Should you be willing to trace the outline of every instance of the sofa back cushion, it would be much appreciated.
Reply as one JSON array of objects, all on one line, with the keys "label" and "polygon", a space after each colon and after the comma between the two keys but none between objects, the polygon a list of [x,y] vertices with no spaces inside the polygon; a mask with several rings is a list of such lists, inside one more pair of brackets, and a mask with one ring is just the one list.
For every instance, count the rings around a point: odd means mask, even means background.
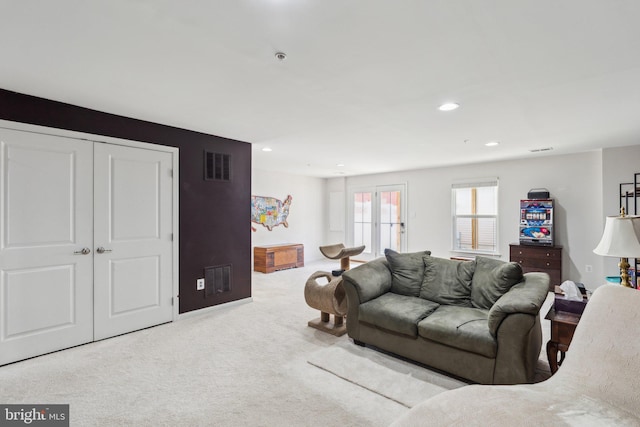
[{"label": "sofa back cushion", "polygon": [[402,295],[411,296],[419,296],[424,273],[424,267],[423,256],[432,254],[430,251],[426,251],[411,253],[400,253],[390,249],[385,249],[385,256],[389,264],[392,275],[391,292]]},{"label": "sofa back cushion", "polygon": [[478,256],[476,259],[476,266],[472,281],[471,292],[471,302],[473,307],[477,308],[490,309],[497,300],[508,291],[514,285],[523,280],[523,271],[520,265],[515,262],[507,262],[496,259]]},{"label": "sofa back cushion", "polygon": [[468,261],[452,260],[428,256],[423,257],[424,267],[424,275],[419,297],[442,304],[467,307],[471,307],[471,288],[475,267],[475,261]]}]

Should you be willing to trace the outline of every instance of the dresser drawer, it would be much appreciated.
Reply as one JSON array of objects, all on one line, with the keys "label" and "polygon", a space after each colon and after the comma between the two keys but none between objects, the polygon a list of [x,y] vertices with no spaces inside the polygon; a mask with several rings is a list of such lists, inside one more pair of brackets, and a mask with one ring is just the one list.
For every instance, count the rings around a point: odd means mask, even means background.
[{"label": "dresser drawer", "polygon": [[561,250],[557,248],[533,247],[528,247],[520,245],[516,246],[510,246],[510,254],[511,258],[544,259],[557,260],[561,260]]},{"label": "dresser drawer", "polygon": [[554,290],[555,285],[560,285],[562,281],[562,248],[558,246],[553,247],[535,246],[520,245],[512,244],[510,247],[510,261],[520,264],[524,273],[535,272],[543,272],[548,274],[550,278],[549,288],[550,292]]},{"label": "dresser drawer", "polygon": [[511,261],[519,263],[523,268],[532,269],[552,269],[561,270],[561,260],[555,259],[546,259],[526,258],[522,258],[518,259],[514,257]]}]

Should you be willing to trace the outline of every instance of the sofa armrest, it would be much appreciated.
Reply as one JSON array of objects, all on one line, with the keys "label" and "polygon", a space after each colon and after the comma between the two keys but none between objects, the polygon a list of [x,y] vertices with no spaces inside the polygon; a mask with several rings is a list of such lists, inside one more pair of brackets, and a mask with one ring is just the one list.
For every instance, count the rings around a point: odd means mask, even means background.
[{"label": "sofa armrest", "polygon": [[378,258],[378,259],[368,262],[345,272],[342,276],[345,289],[355,290],[351,294],[357,296],[357,300],[353,301],[353,297],[349,299],[349,305],[358,305],[378,297],[383,294],[388,292],[391,287],[392,278],[388,263],[385,258]]},{"label": "sofa armrest", "polygon": [[347,320],[347,331],[349,336],[357,342],[361,339],[360,334],[359,309],[361,304],[376,298],[388,292],[391,288],[392,276],[387,260],[384,258],[380,258],[361,265],[343,273],[343,285],[347,298],[348,305]]},{"label": "sofa armrest", "polygon": [[523,281],[515,285],[507,292],[497,300],[491,308],[488,315],[488,324],[490,332],[494,337],[497,336],[497,331],[503,321],[507,315],[519,313],[526,314],[537,315],[548,294],[549,282],[549,275],[546,273],[534,272],[524,274]]}]

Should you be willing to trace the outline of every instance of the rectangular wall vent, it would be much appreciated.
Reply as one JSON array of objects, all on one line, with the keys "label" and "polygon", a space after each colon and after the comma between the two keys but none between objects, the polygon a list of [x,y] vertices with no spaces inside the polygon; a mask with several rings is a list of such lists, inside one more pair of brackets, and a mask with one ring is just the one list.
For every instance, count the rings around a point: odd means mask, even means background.
[{"label": "rectangular wall vent", "polygon": [[227,154],[208,152],[205,151],[204,166],[204,180],[225,181],[231,181],[231,155]]},{"label": "rectangular wall vent", "polygon": [[205,268],[205,297],[209,297],[218,294],[231,291],[232,275],[232,271],[231,264],[226,264],[228,265],[214,266]]},{"label": "rectangular wall vent", "polygon": [[532,149],[528,150],[533,153],[538,152],[550,151],[553,150],[553,147],[546,147],[544,148],[540,148]]}]

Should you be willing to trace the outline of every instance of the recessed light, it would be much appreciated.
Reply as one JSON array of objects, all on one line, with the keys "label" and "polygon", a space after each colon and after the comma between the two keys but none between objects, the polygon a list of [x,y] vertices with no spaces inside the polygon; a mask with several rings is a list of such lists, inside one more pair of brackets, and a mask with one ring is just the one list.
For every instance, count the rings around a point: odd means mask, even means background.
[{"label": "recessed light", "polygon": [[279,52],[275,53],[275,58],[280,61],[282,61],[286,60],[287,56],[284,52]]},{"label": "recessed light", "polygon": [[456,103],[445,103],[441,105],[437,108],[441,111],[451,111],[456,109],[459,108],[460,105]]},{"label": "recessed light", "polygon": [[485,146],[490,147],[496,146],[500,144],[498,141],[490,141],[485,144]]},{"label": "recessed light", "polygon": [[262,148],[262,151],[265,152],[271,152],[272,150],[272,149],[268,147],[266,147]]}]

